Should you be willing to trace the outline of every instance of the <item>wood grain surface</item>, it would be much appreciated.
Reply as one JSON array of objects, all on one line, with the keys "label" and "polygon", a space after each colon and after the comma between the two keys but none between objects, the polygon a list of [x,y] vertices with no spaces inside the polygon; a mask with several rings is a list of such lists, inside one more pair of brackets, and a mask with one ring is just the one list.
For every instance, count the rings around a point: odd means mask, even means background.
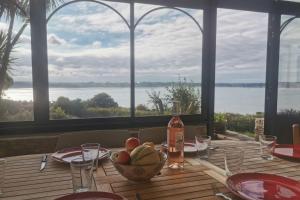
[{"label": "wood grain surface", "polygon": [[[210,151],[210,157],[208,161],[201,161],[196,156],[186,157],[184,170],[171,170],[164,166],[160,176],[155,176],[150,182],[138,183],[127,180],[118,173],[109,160],[102,162],[95,174],[97,186],[98,190],[116,193],[122,195],[130,200],[134,200],[136,192],[140,193],[143,200],[152,199],[158,199],[162,200],[167,199],[177,200],[186,199],[219,200],[215,197],[213,187],[219,191],[226,193],[235,200],[238,200],[226,188],[225,184],[226,178],[224,175],[224,164],[223,147],[242,147],[245,151],[245,160],[243,166],[243,171],[272,173],[300,180],[300,163],[280,159],[276,158],[272,161],[262,160],[259,155],[259,147],[258,143],[252,142],[230,141],[213,141],[213,145],[218,147],[216,150]],[[45,170],[41,172],[39,171],[42,155],[28,155],[7,158],[5,177],[3,187],[4,194],[0,198],[0,199],[15,200],[39,199],[50,200],[72,193],[72,186],[70,170],[68,165],[59,163],[49,159]]]}]

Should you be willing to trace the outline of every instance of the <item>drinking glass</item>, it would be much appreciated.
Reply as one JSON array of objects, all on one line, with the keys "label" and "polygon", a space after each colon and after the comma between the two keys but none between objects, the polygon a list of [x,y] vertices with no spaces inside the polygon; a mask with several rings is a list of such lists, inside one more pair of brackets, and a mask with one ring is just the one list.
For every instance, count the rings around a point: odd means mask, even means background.
[{"label": "drinking glass", "polygon": [[195,142],[197,150],[200,156],[200,160],[201,159],[207,160],[209,157],[209,148],[211,140],[211,136],[203,136],[199,135],[201,136],[195,136]]},{"label": "drinking glass", "polygon": [[99,154],[100,144],[96,143],[85,143],[87,144],[83,144],[81,145],[82,151],[82,155],[84,160],[93,160],[94,162],[94,169],[98,170],[98,160]]},{"label": "drinking glass", "polygon": [[71,167],[72,180],[73,186],[73,190],[75,193],[91,191],[92,187],[93,177],[93,160],[85,160],[81,158],[77,158],[73,160],[72,160],[70,165]]},{"label": "drinking glass", "polygon": [[260,145],[260,149],[261,157],[266,160],[273,160],[272,152],[274,147],[275,147],[277,138],[276,136],[268,135],[260,135],[259,138]]},{"label": "drinking glass", "polygon": [[224,148],[224,156],[225,168],[226,176],[230,176],[236,174],[240,172],[243,164],[244,158],[244,152],[242,148],[236,147],[227,147],[229,148]]},{"label": "drinking glass", "polygon": [[5,170],[6,160],[4,159],[0,159],[0,197],[3,193],[3,186],[4,182]]}]

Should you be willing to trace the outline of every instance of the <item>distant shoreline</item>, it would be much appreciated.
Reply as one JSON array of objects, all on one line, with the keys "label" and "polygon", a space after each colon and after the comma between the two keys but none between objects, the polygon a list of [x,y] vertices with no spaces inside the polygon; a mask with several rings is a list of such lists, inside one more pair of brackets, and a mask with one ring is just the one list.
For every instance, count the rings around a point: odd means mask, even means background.
[{"label": "distant shoreline", "polygon": [[[72,82],[57,82],[55,83],[50,83],[49,86],[51,88],[93,88],[100,87],[113,88],[117,87],[120,88],[124,87],[125,88],[130,87],[130,83],[125,82],[119,83],[113,83],[107,82],[107,83],[85,82],[80,83]],[[264,88],[266,84],[262,83],[216,83],[215,86],[218,87],[237,87],[242,88],[240,87],[251,88]],[[175,83],[171,82],[138,82],[140,83],[136,83],[136,87],[150,87],[148,88],[154,87],[152,88],[159,87],[169,87],[173,85]],[[11,88],[17,89],[20,88],[32,88],[32,83],[30,82],[15,82]],[[291,83],[287,83],[283,82],[278,84],[280,88],[300,88],[300,82]],[[190,85],[196,87],[200,87],[202,83],[187,83]]]}]

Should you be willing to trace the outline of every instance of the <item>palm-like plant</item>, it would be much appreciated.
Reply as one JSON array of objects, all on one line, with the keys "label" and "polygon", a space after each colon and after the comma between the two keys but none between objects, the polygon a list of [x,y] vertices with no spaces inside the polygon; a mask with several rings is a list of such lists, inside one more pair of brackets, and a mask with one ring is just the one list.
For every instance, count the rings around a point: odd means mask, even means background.
[{"label": "palm-like plant", "polygon": [[[11,54],[14,47],[27,26],[28,26],[30,20],[29,15],[29,6],[30,0],[0,0],[0,18],[4,18],[9,24],[8,28],[4,36],[2,30],[0,41],[0,96],[0,100],[3,93],[3,91],[7,85],[8,81],[12,82],[12,78],[8,75],[8,70],[12,60],[11,58]],[[63,0],[47,0],[46,4],[48,11],[55,8],[61,3],[63,3]],[[16,17],[23,19],[23,24],[19,30],[17,30],[15,35],[13,34],[13,30]]]},{"label": "palm-like plant", "polygon": [[[0,58],[3,58],[4,53],[5,54],[7,42],[7,37],[6,33],[5,33],[2,31],[0,31]],[[7,73],[6,76],[4,78],[3,85],[3,89],[7,89],[13,84],[13,80]],[[7,68],[11,65],[9,64],[13,62],[13,58],[11,57],[8,59],[7,66],[8,64]],[[2,68],[2,64],[0,62],[0,68]]]}]

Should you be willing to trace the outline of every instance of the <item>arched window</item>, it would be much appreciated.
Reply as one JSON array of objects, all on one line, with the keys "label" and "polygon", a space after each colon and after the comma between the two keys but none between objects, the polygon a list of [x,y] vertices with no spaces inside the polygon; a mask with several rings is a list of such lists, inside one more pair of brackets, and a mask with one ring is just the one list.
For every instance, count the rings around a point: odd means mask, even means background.
[{"label": "arched window", "polygon": [[[300,97],[300,34],[299,36],[300,28],[300,19],[285,15],[282,18],[282,27],[286,27],[281,31],[280,42],[280,49],[279,70],[278,102],[277,111],[280,113],[292,114],[300,111],[300,105],[299,101]],[[283,25],[287,24],[284,22],[290,22],[285,26]]]},{"label": "arched window", "polygon": [[128,4],[114,3],[109,5],[98,1],[72,1],[57,9],[50,17],[47,25],[48,31],[48,55],[50,115],[51,119],[97,118],[106,117],[122,117],[129,116],[130,100],[130,42],[129,37],[130,33],[127,21],[113,6],[118,6],[118,10],[125,11],[129,9]]},{"label": "arched window", "polygon": [[135,32],[135,55],[136,61],[135,68],[136,116],[157,115],[172,115],[172,101],[176,100],[180,101],[181,109],[181,114],[200,114],[201,102],[202,51],[202,10],[172,8],[148,6],[141,4],[135,4],[135,10],[144,12],[137,12]]}]

